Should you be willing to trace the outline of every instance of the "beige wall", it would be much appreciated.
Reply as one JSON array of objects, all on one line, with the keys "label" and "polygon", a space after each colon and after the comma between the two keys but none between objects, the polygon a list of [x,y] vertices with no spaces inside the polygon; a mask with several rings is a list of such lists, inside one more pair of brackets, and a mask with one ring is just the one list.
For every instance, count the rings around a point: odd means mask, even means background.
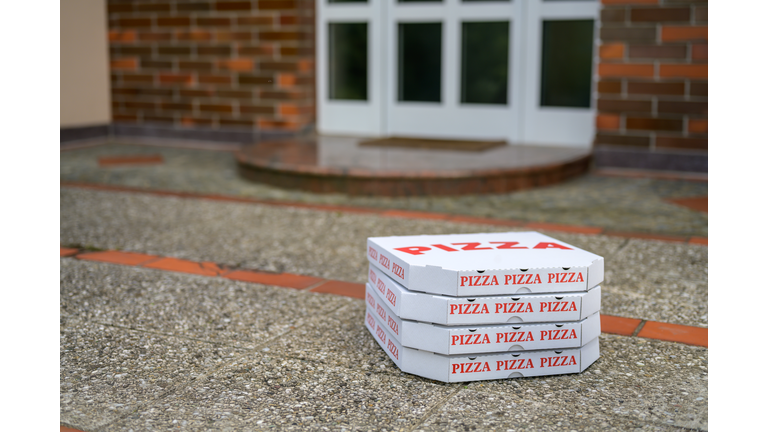
[{"label": "beige wall", "polygon": [[106,124],[111,121],[110,104],[106,0],[67,0],[60,3],[60,128]]}]

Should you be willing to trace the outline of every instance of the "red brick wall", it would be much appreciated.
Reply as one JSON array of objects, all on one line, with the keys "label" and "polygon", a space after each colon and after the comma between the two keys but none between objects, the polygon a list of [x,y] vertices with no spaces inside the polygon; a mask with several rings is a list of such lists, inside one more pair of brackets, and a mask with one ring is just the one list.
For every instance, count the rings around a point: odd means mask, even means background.
[{"label": "red brick wall", "polygon": [[607,145],[656,153],[693,151],[707,152],[707,47],[708,37],[706,1],[662,0],[602,0],[600,40],[601,38],[598,89],[596,147]]},{"label": "red brick wall", "polygon": [[296,131],[313,124],[315,120],[314,35],[314,0],[206,1],[202,0],[110,1],[108,5],[113,122],[143,125],[163,125],[176,127],[239,128],[254,130],[287,130]]}]

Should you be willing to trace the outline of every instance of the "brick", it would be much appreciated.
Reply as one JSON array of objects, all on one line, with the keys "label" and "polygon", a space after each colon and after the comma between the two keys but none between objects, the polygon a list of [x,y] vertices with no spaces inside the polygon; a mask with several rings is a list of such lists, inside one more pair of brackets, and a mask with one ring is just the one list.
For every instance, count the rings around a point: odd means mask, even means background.
[{"label": "brick", "polygon": [[283,88],[287,88],[292,87],[296,85],[296,76],[293,74],[287,74],[283,73],[277,75],[277,82],[279,87]]},{"label": "brick", "polygon": [[126,101],[123,103],[126,108],[138,110],[155,110],[155,103],[152,101]]},{"label": "brick", "polygon": [[708,40],[708,26],[662,26],[661,33],[661,40],[664,42],[683,41]]},{"label": "brick", "polygon": [[193,81],[193,76],[190,74],[166,73],[162,73],[158,75],[158,79],[161,84],[191,84]]},{"label": "brick", "polygon": [[694,17],[696,22],[698,23],[707,22],[708,20],[708,7],[706,6],[696,6],[694,12]]},{"label": "brick", "polygon": [[231,113],[233,110],[231,105],[226,104],[200,104],[200,111],[204,112],[227,113]]},{"label": "brick", "polygon": [[708,239],[709,238],[692,236],[689,241],[688,243],[691,244],[696,244],[701,245],[708,246]]},{"label": "brick", "polygon": [[214,8],[218,11],[247,11],[251,10],[251,1],[221,1],[216,3]]},{"label": "brick", "polygon": [[620,116],[613,114],[596,114],[596,125],[597,129],[602,130],[616,130],[620,128]]},{"label": "brick", "polygon": [[626,129],[631,130],[667,131],[682,131],[683,127],[683,121],[680,119],[645,118],[636,117],[628,117],[626,120]]},{"label": "brick", "polygon": [[238,54],[242,55],[253,56],[269,56],[273,55],[274,51],[274,47],[270,45],[241,45],[238,49]]},{"label": "brick", "polygon": [[698,114],[705,115],[708,111],[708,102],[675,101],[658,101],[657,111],[660,113],[689,114]]},{"label": "brick", "polygon": [[614,334],[626,336],[632,336],[642,321],[641,319],[619,317],[601,314],[600,316],[601,332],[602,333]]},{"label": "brick", "polygon": [[208,27],[229,27],[231,23],[230,18],[218,17],[213,18],[209,17],[198,17],[194,20],[197,26]]},{"label": "brick", "polygon": [[365,299],[365,285],[363,284],[338,281],[328,281],[317,287],[310,290],[310,292],[321,293],[325,293],[361,299]]},{"label": "brick", "polygon": [[600,58],[605,59],[621,59],[624,55],[625,45],[621,43],[612,43],[608,44],[604,44],[600,46],[599,51]]},{"label": "brick", "polygon": [[210,4],[207,2],[181,2],[176,4],[176,10],[184,12],[201,11],[206,11],[210,10]]},{"label": "brick", "polygon": [[110,69],[129,70],[136,70],[138,67],[138,59],[134,58],[125,58],[121,59],[110,60]]},{"label": "brick", "polygon": [[139,3],[135,5],[136,11],[141,12],[169,12],[171,9],[170,4],[166,3]]},{"label": "brick", "polygon": [[624,22],[626,19],[626,9],[623,8],[619,9],[601,9],[601,22],[606,23]]},{"label": "brick", "polygon": [[191,47],[187,46],[158,46],[158,54],[162,55],[183,56],[187,56],[191,54]]},{"label": "brick", "polygon": [[298,64],[295,62],[289,62],[267,61],[263,61],[259,63],[259,69],[266,71],[298,71]]},{"label": "brick", "polygon": [[621,93],[622,89],[622,85],[621,81],[612,81],[600,80],[597,85],[598,93],[613,94],[617,94]]},{"label": "brick", "polygon": [[253,69],[253,61],[249,59],[229,59],[218,62],[218,68],[234,71],[249,71]]},{"label": "brick", "polygon": [[197,46],[196,49],[198,55],[203,56],[228,56],[231,54],[231,50],[230,46],[226,45],[215,45],[211,46]]},{"label": "brick", "polygon": [[153,123],[160,123],[167,124],[174,123],[175,121],[174,117],[170,116],[154,115],[145,115],[143,116],[143,120],[144,122]]},{"label": "brick", "polygon": [[704,97],[708,96],[708,82],[690,82],[689,93],[692,96],[700,96]]},{"label": "brick", "polygon": [[204,84],[222,84],[231,85],[233,79],[228,75],[204,74],[199,74],[198,77],[198,82]]},{"label": "brick", "polygon": [[67,257],[72,256],[78,253],[80,249],[72,248],[66,248],[60,247],[60,257]]},{"label": "brick", "polygon": [[656,141],[656,147],[666,149],[678,149],[701,150],[708,150],[708,140],[704,138],[669,137],[657,136]]},{"label": "brick", "polygon": [[266,105],[250,105],[240,104],[240,112],[244,114],[256,114],[273,115],[276,109],[272,106]]},{"label": "brick", "polygon": [[178,91],[179,96],[184,97],[196,98],[201,97],[213,97],[214,93],[213,89],[195,89],[179,88]]},{"label": "brick", "polygon": [[708,133],[708,119],[689,119],[688,126],[688,133]]},{"label": "brick", "polygon": [[280,10],[297,9],[297,2],[294,0],[258,0],[258,10]]},{"label": "brick", "polygon": [[108,2],[107,7],[107,13],[109,14],[126,13],[131,13],[134,9],[134,5],[131,3],[118,3]]},{"label": "brick", "polygon": [[242,99],[246,99],[250,100],[253,96],[252,92],[248,90],[217,90],[216,93],[217,96],[223,98]]},{"label": "brick", "polygon": [[631,42],[654,41],[656,40],[656,27],[625,27],[603,26],[600,30],[600,39],[604,42],[618,41]]},{"label": "brick", "polygon": [[650,113],[652,108],[652,102],[648,100],[623,100],[599,99],[597,102],[597,110],[603,112],[607,111],[612,112],[645,112]]},{"label": "brick", "polygon": [[113,122],[130,123],[134,123],[138,121],[138,116],[135,114],[125,114],[113,113],[112,118]]},{"label": "brick", "polygon": [[308,92],[285,90],[263,90],[258,94],[262,99],[285,100],[294,100],[303,99],[309,96]]},{"label": "brick", "polygon": [[108,36],[110,42],[129,43],[133,42],[137,39],[136,32],[132,30],[124,31],[110,30]]},{"label": "brick", "polygon": [[633,8],[630,13],[630,20],[634,22],[670,22],[681,21],[686,22],[690,20],[690,8],[686,7],[679,7],[677,8]]},{"label": "brick", "polygon": [[305,72],[309,72],[314,71],[314,61],[313,61],[309,59],[303,59],[298,61],[298,67],[299,71]]},{"label": "brick", "polygon": [[212,36],[210,32],[202,30],[197,30],[195,31],[181,31],[177,32],[175,36],[176,40],[183,41],[207,41],[212,39]]},{"label": "brick", "polygon": [[178,61],[178,68],[181,70],[191,70],[204,71],[208,71],[212,70],[213,66],[212,62],[204,61]]},{"label": "brick", "polygon": [[138,28],[147,27],[151,27],[153,21],[149,18],[120,18],[118,21],[118,25],[121,27]]},{"label": "brick", "polygon": [[683,96],[685,92],[685,82],[636,82],[632,81],[627,83],[627,90],[628,94],[655,95],[676,95]]},{"label": "brick", "polygon": [[163,61],[142,59],[140,62],[140,67],[143,69],[168,70],[173,68],[173,61]]},{"label": "brick", "polygon": [[689,208],[693,210],[706,213],[708,210],[708,196],[704,196],[700,197],[694,197],[670,199],[665,200],[674,204]]},{"label": "brick", "polygon": [[243,128],[252,128],[256,125],[253,120],[236,119],[222,118],[218,118],[218,122],[220,126],[234,127]]},{"label": "brick", "polygon": [[279,115],[284,116],[298,115],[302,114],[298,106],[291,104],[278,104],[278,111]]},{"label": "brick", "polygon": [[239,74],[238,77],[238,83],[242,85],[259,85],[274,84],[274,75],[263,75],[243,74]]},{"label": "brick", "polygon": [[185,117],[180,118],[180,124],[187,126],[213,126],[213,120],[209,118]]},{"label": "brick", "polygon": [[245,17],[237,17],[237,24],[243,26],[270,26],[274,24],[274,19],[270,16],[249,16]]},{"label": "brick", "polygon": [[198,262],[167,257],[165,257],[156,261],[143,265],[143,267],[168,271],[194,274],[206,276],[218,276],[226,272],[227,270],[212,262]]},{"label": "brick", "polygon": [[628,51],[628,56],[631,58],[666,59],[685,59],[687,56],[687,49],[685,45],[630,45]]},{"label": "brick", "polygon": [[704,328],[651,321],[647,321],[643,327],[637,335],[638,337],[652,339],[683,343],[690,345],[708,347],[708,329]]},{"label": "brick", "polygon": [[166,111],[189,111],[189,112],[193,111],[193,107],[191,103],[187,102],[178,102],[162,101],[160,104],[160,109]]},{"label": "brick", "polygon": [[691,56],[692,60],[708,61],[708,44],[693,44],[691,47]]},{"label": "brick", "polygon": [[139,40],[147,42],[168,41],[172,40],[173,36],[171,32],[142,32],[138,34]]},{"label": "brick", "polygon": [[297,16],[295,15],[286,15],[284,14],[279,17],[279,23],[281,26],[286,25],[297,25],[299,24],[299,20]]},{"label": "brick", "polygon": [[654,77],[654,64],[598,64],[598,74],[602,77]]},{"label": "brick", "polygon": [[650,137],[646,136],[620,135],[600,133],[597,133],[595,137],[595,144],[600,145],[612,145],[650,148]]},{"label": "brick", "polygon": [[236,32],[226,31],[217,31],[215,35],[215,40],[219,42],[236,41],[249,41],[253,38],[251,32],[247,31],[240,31]]},{"label": "brick", "polygon": [[299,41],[305,38],[305,33],[294,31],[263,31],[258,34],[259,39],[263,41]]},{"label": "brick", "polygon": [[152,54],[152,47],[147,45],[141,45],[139,46],[123,46],[119,47],[117,51],[122,55],[147,56]]},{"label": "brick", "polygon": [[660,64],[659,76],[663,78],[708,78],[708,64]]},{"label": "brick", "polygon": [[223,276],[226,278],[240,281],[298,289],[306,289],[325,280],[321,278],[285,273],[279,274],[261,272],[246,270],[236,270]]},{"label": "brick", "polygon": [[166,18],[157,18],[157,23],[158,27],[189,27],[190,21],[189,17],[168,17]]},{"label": "brick", "polygon": [[301,124],[295,121],[285,120],[257,119],[257,124],[260,129],[267,130],[289,130],[294,131],[298,130],[301,126]]},{"label": "brick", "polygon": [[314,49],[309,47],[281,47],[280,52],[282,57],[301,56],[310,56],[314,55]]},{"label": "brick", "polygon": [[99,252],[84,253],[77,255],[77,258],[83,260],[103,262],[115,264],[128,265],[134,266],[149,262],[158,259],[159,257],[152,255],[148,255],[139,253],[116,251],[103,251]]},{"label": "brick", "polygon": [[122,77],[122,81],[128,83],[151,83],[154,81],[154,77],[152,75],[144,74],[124,74]]}]

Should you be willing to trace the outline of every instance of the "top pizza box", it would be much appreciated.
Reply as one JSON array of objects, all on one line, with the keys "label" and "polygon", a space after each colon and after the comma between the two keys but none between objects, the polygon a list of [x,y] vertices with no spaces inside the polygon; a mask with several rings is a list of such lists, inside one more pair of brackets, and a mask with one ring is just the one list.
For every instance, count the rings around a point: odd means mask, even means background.
[{"label": "top pizza box", "polygon": [[368,261],[409,290],[452,296],[465,296],[586,291],[603,282],[604,262],[602,257],[537,232],[509,232],[469,234],[376,237],[367,238]]}]

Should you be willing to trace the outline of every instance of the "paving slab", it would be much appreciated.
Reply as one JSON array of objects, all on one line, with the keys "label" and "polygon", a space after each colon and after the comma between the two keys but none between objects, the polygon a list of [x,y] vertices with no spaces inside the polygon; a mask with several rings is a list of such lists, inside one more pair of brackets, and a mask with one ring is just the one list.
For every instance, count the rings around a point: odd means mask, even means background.
[{"label": "paving slab", "polygon": [[[422,220],[269,206],[257,204],[228,203],[130,193],[115,193],[67,188],[61,188],[61,245],[123,250],[200,261],[211,261],[231,266],[297,274],[361,283],[366,282],[368,265],[365,253],[365,239],[372,236],[519,231],[525,229],[434,220]],[[627,239],[602,235],[587,235],[539,230],[543,233],[603,256],[606,261],[606,280],[603,286],[603,313],[689,325],[706,326],[708,321],[707,297],[707,247],[650,240]]]},{"label": "paving slab", "polygon": [[235,347],[253,348],[270,339],[289,330],[302,318],[330,312],[349,303],[353,299],[337,296],[316,296],[295,290],[209,277],[69,259],[61,259],[60,313],[63,321],[74,319],[228,344]]},{"label": "paving slab", "polygon": [[[236,162],[232,153],[148,145],[125,145],[118,140],[107,145],[62,152],[60,159],[60,179],[64,182],[82,182],[200,193],[229,195],[264,199],[372,207],[382,209],[395,209],[436,212],[465,215],[599,227],[617,231],[635,231],[676,235],[706,237],[708,232],[708,214],[667,201],[671,199],[700,197],[708,194],[708,183],[701,182],[607,177],[588,175],[556,185],[506,194],[474,195],[455,197],[413,197],[393,198],[371,197],[350,197],[340,194],[315,194],[278,188],[246,181],[238,176]],[[158,165],[138,166],[99,167],[99,157],[156,155],[160,155],[165,163]]]}]

